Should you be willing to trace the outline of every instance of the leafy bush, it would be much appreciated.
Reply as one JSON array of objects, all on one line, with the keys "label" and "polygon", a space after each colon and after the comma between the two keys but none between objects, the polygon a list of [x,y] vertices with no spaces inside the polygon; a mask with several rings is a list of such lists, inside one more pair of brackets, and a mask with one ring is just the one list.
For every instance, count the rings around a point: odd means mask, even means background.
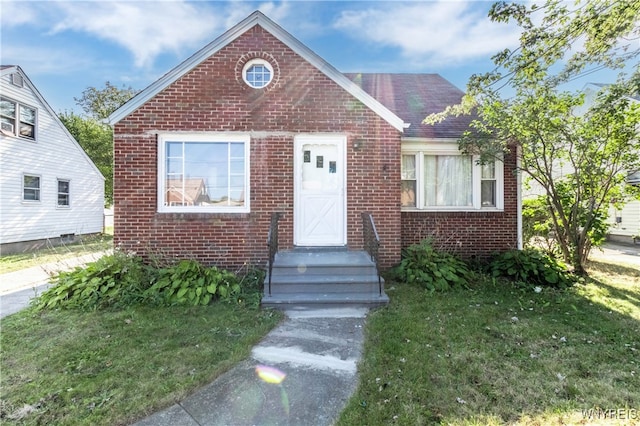
[{"label": "leafy bush", "polygon": [[451,254],[434,249],[430,240],[425,240],[418,244],[415,244],[403,250],[403,258],[401,262],[393,271],[394,277],[407,283],[419,285],[431,291],[437,291],[447,290],[454,287],[466,285],[470,276],[470,270],[467,264],[463,261]]},{"label": "leafy bush", "polygon": [[499,254],[495,256],[488,266],[489,271],[493,277],[497,277],[502,276],[518,282],[523,282],[529,285],[539,286],[567,287],[574,284],[577,278],[567,270],[566,266],[555,259],[538,250],[532,249],[526,249],[524,250],[510,250]]},{"label": "leafy bush", "polygon": [[161,268],[156,268],[146,265],[141,258],[129,255],[122,252],[115,252],[83,267],[78,267],[71,271],[60,273],[52,279],[53,286],[42,294],[34,303],[37,309],[54,309],[58,308],[91,310],[111,307],[120,308],[143,304],[159,306],[186,305],[206,305],[217,300],[234,301],[239,304],[259,306],[261,298],[261,284],[264,276],[262,271],[250,268],[240,280],[235,274],[213,267],[205,267],[193,260],[183,260],[172,266]]},{"label": "leafy bush", "polygon": [[240,291],[235,296],[235,300],[237,304],[254,308],[259,308],[261,303],[264,280],[266,274],[264,270],[247,264],[244,271],[237,271],[236,274],[239,279]]},{"label": "leafy bush", "polygon": [[239,292],[240,288],[237,277],[233,273],[213,267],[208,268],[193,260],[182,260],[176,265],[158,270],[157,281],[144,293],[148,301],[162,305],[208,305],[213,299],[226,299]]},{"label": "leafy bush", "polygon": [[35,302],[38,309],[75,308],[87,310],[117,306],[125,306],[139,303],[143,298],[143,293],[150,285],[149,272],[140,259],[121,252],[117,252],[113,254],[105,256],[83,267],[76,267],[73,271],[62,272],[53,278],[53,286],[43,293]]}]

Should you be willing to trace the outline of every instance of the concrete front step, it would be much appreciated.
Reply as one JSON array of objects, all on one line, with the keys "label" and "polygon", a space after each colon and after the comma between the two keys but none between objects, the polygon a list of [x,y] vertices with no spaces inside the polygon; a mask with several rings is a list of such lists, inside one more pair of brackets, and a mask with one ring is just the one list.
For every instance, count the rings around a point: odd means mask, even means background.
[{"label": "concrete front step", "polygon": [[383,306],[389,303],[389,298],[384,292],[380,295],[379,293],[371,293],[367,294],[363,293],[336,293],[314,294],[273,294],[269,296],[265,294],[262,300],[262,306],[267,307],[287,309],[307,307],[310,308],[322,307],[322,308],[347,306],[352,307],[367,307],[371,308],[376,307]]},{"label": "concrete front step", "polygon": [[304,276],[282,275],[272,277],[272,294],[275,288],[278,293],[330,293],[334,292],[338,293],[349,292],[356,293],[360,292],[369,293],[379,293],[380,283],[379,285],[377,274],[348,275],[332,274],[328,275],[315,274]]},{"label": "concrete front step", "polygon": [[265,281],[264,296],[262,300],[262,306],[286,308],[294,306],[341,306],[348,305],[373,307],[387,304],[389,300],[383,289],[381,293],[376,267],[368,254],[363,251],[351,251],[344,249],[335,249],[322,248],[318,249],[297,249],[277,253],[272,269],[271,288],[269,293],[268,276]]}]

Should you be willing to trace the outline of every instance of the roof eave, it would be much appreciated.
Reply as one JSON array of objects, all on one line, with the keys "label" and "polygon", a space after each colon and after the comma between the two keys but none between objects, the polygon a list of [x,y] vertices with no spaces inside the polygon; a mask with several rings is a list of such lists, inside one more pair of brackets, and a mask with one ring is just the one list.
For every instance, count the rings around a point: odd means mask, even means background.
[{"label": "roof eave", "polygon": [[79,143],[69,131],[61,120],[27,75],[21,68],[22,67],[16,65],[2,68],[1,75],[17,72],[21,74],[26,86],[30,89],[52,118],[66,135],[79,150],[81,154],[102,180],[106,180],[104,176]]},{"label": "roof eave", "polygon": [[123,119],[209,57],[230,43],[255,25],[259,25],[330,78],[336,83],[359,100],[400,132],[409,125],[374,98],[368,94],[318,55],[303,44],[277,24],[258,10],[253,13],[187,59],[145,89],[115,111],[107,118],[106,122],[112,125]]}]

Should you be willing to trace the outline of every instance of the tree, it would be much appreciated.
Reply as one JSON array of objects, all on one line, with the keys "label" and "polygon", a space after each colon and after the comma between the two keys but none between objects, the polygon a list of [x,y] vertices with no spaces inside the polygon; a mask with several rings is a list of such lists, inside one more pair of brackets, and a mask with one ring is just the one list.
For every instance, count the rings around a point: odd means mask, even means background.
[{"label": "tree", "polygon": [[130,87],[117,88],[107,81],[103,90],[92,87],[83,90],[81,98],[73,98],[83,110],[86,116],[80,116],[70,112],[60,113],[59,118],[105,177],[105,204],[110,206],[113,202],[113,132],[110,126],[103,122],[110,114],[136,94],[135,90]]},{"label": "tree", "polygon": [[92,118],[99,120],[105,120],[110,114],[135,95],[137,91],[130,87],[125,87],[119,88],[106,81],[104,89],[99,89],[92,87],[85,89],[80,98],[74,98],[77,104],[82,107],[85,113]]},{"label": "tree", "polygon": [[105,178],[105,203],[107,206],[113,204],[113,156],[112,143],[113,135],[110,127],[92,118],[84,118],[71,112],[59,113],[60,120],[79,143]]},{"label": "tree", "polygon": [[[554,236],[564,259],[580,274],[585,274],[585,263],[592,246],[600,244],[604,239],[606,213],[610,203],[623,200],[633,189],[625,184],[626,173],[640,169],[638,142],[639,138],[640,106],[630,98],[640,92],[640,71],[636,64],[630,75],[619,72],[618,80],[601,91],[593,105],[586,108],[583,93],[562,91],[563,84],[594,70],[608,68],[621,70],[638,59],[640,49],[634,47],[640,37],[640,1],[596,0],[578,2],[571,8],[569,2],[550,0],[541,8],[515,3],[498,2],[491,8],[490,17],[497,22],[516,22],[522,30],[519,48],[503,50],[492,58],[497,67],[492,72],[472,76],[467,86],[467,92],[461,104],[429,117],[424,121],[433,123],[452,115],[474,112],[479,116],[459,142],[463,151],[476,154],[484,161],[515,145],[521,160],[520,171],[526,174],[543,189]],[[561,164],[571,171],[564,175],[557,173]],[[501,94],[506,89],[513,94],[508,97]]]}]

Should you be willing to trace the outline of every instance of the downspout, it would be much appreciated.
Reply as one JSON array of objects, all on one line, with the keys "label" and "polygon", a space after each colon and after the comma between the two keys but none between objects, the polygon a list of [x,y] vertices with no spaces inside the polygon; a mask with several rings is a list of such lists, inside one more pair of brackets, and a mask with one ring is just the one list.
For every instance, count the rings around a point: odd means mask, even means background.
[{"label": "downspout", "polygon": [[516,156],[517,190],[517,246],[518,250],[523,250],[523,243],[522,220],[522,183],[521,160],[521,149],[519,145],[516,145]]}]

